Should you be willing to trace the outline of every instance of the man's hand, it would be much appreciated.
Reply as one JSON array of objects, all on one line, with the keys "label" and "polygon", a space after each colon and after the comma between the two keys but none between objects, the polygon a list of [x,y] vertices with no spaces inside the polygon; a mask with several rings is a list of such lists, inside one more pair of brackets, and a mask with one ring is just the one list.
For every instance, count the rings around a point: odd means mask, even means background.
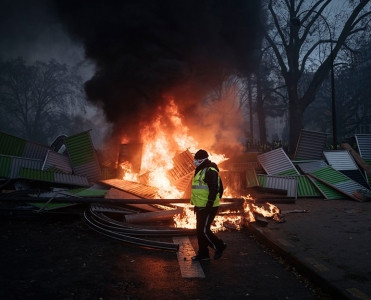
[{"label": "man's hand", "polygon": [[211,212],[213,206],[213,202],[209,200],[207,203],[205,208],[207,212]]}]

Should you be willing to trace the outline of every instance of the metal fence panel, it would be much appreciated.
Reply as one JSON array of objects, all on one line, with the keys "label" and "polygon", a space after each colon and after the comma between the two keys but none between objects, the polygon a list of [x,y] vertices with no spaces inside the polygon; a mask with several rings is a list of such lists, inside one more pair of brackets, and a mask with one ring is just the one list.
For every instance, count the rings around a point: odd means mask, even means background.
[{"label": "metal fence panel", "polygon": [[319,160],[324,158],[322,153],[326,146],[327,137],[326,133],[317,132],[305,130],[301,130],[298,141],[296,149],[294,156],[295,159],[315,159]]},{"label": "metal fence panel", "polygon": [[72,169],[70,161],[68,157],[62,154],[52,151],[48,151],[48,152],[44,161],[42,169],[45,170],[52,170],[56,169],[61,171],[65,173],[71,174],[72,173]]},{"label": "metal fence panel", "polygon": [[283,148],[278,148],[271,151],[258,155],[258,159],[263,168],[268,175],[277,175],[290,171],[294,172],[294,174],[299,175],[299,173],[287,155],[284,151]]},{"label": "metal fence panel", "polygon": [[355,137],[357,144],[358,150],[361,157],[366,160],[371,160],[371,134],[356,134]]}]

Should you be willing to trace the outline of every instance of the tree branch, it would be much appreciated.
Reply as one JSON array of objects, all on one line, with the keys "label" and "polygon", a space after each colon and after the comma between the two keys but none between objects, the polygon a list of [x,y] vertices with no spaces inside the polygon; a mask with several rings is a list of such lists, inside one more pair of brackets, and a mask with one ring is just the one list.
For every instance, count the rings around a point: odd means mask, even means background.
[{"label": "tree branch", "polygon": [[346,40],[354,26],[353,22],[357,17],[360,12],[370,0],[361,0],[359,4],[355,8],[352,12],[345,24],[340,34],[333,50],[329,55],[319,67],[315,73],[311,82],[303,97],[305,100],[303,104],[306,106],[310,103],[311,100],[314,96],[318,87],[324,78],[327,74],[331,63],[331,60],[335,58],[340,48],[344,45]]},{"label": "tree branch", "polygon": [[283,76],[287,76],[284,74],[287,74],[287,68],[278,49],[278,48],[274,42],[268,34],[266,34],[265,37],[271,46],[274,52],[279,64],[281,68],[281,73],[282,71]]},{"label": "tree branch", "polygon": [[288,45],[286,41],[277,18],[277,14],[274,11],[272,5],[272,0],[269,3],[268,8],[271,13],[272,16],[274,21],[274,24],[279,36],[280,36],[282,43],[285,49],[286,49]]},{"label": "tree branch", "polygon": [[[306,12],[302,20],[302,24],[304,24],[307,19],[313,14],[314,14],[313,18],[309,21],[308,25],[306,25],[302,36],[299,41],[301,46],[307,38],[308,34],[310,34],[310,30],[318,18],[321,18],[321,15],[324,10],[331,1],[332,0],[322,0],[317,2],[316,2],[314,6],[310,10],[306,11]],[[317,10],[317,7],[320,6],[321,2],[324,2],[321,7]],[[302,15],[305,11],[301,13]]]}]

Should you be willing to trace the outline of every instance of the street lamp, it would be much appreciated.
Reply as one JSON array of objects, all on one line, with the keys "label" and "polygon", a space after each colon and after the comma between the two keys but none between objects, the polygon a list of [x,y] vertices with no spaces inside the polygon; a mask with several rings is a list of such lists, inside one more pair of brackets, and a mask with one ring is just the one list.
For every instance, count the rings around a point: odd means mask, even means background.
[{"label": "street lamp", "polygon": [[[319,12],[312,10],[309,12],[312,12],[317,14],[324,21],[329,32],[330,38],[330,75],[331,91],[331,95],[332,117],[332,129],[333,143],[333,147],[336,151],[337,147],[337,137],[336,114],[336,105],[335,92],[334,71],[334,67],[333,44],[333,40],[331,30],[329,25],[325,17],[322,16]],[[300,20],[299,16],[303,13],[308,11],[303,11],[296,17],[291,19],[290,22],[292,26],[298,27],[302,26],[301,20]]]}]

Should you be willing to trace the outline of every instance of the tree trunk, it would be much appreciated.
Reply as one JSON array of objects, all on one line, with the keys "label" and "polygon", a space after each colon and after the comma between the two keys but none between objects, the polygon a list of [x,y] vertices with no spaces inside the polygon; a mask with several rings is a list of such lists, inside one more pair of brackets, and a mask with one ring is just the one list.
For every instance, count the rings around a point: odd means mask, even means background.
[{"label": "tree trunk", "polygon": [[303,125],[302,123],[303,119],[304,109],[302,106],[297,94],[297,86],[293,85],[296,87],[289,89],[289,137],[288,154],[293,155],[296,149],[296,145],[299,137],[300,131]]},{"label": "tree trunk", "polygon": [[251,144],[253,145],[254,143],[254,136],[253,119],[253,113],[252,96],[252,75],[249,75],[248,78],[248,93],[249,111],[250,131]]},{"label": "tree trunk", "polygon": [[[265,36],[278,62],[281,73],[284,78],[286,84],[289,100],[289,146],[288,153],[294,154],[299,135],[302,128],[302,116],[307,106],[313,102],[318,89],[326,78],[328,73],[331,69],[339,51],[351,36],[353,41],[360,37],[354,34],[358,33],[362,33],[369,28],[365,25],[370,15],[370,10],[364,9],[371,1],[369,0],[362,0],[354,5],[346,18],[340,28],[333,28],[338,23],[336,17],[328,20],[321,14],[327,10],[331,1],[315,0],[305,9],[303,5],[304,1],[277,1],[269,0],[267,7],[272,17],[271,24],[273,29],[266,32]],[[298,92],[298,82],[300,82],[304,73],[306,73],[306,66],[310,63],[315,50],[320,46],[326,44],[330,46],[330,53],[326,54],[327,58],[323,60],[312,75],[304,90],[300,89],[300,99]],[[328,30],[328,38],[323,38],[319,35],[314,38],[306,39],[316,31],[317,20],[325,24]],[[289,24],[279,16],[285,8],[290,16]],[[329,24],[330,20],[335,22]],[[332,116],[336,116],[335,111]],[[333,134],[336,135],[336,129]]]},{"label": "tree trunk", "polygon": [[303,129],[303,115],[305,110],[299,102],[293,102],[290,104],[289,111],[289,147],[288,152],[290,155],[294,155],[299,137],[301,129]]}]

